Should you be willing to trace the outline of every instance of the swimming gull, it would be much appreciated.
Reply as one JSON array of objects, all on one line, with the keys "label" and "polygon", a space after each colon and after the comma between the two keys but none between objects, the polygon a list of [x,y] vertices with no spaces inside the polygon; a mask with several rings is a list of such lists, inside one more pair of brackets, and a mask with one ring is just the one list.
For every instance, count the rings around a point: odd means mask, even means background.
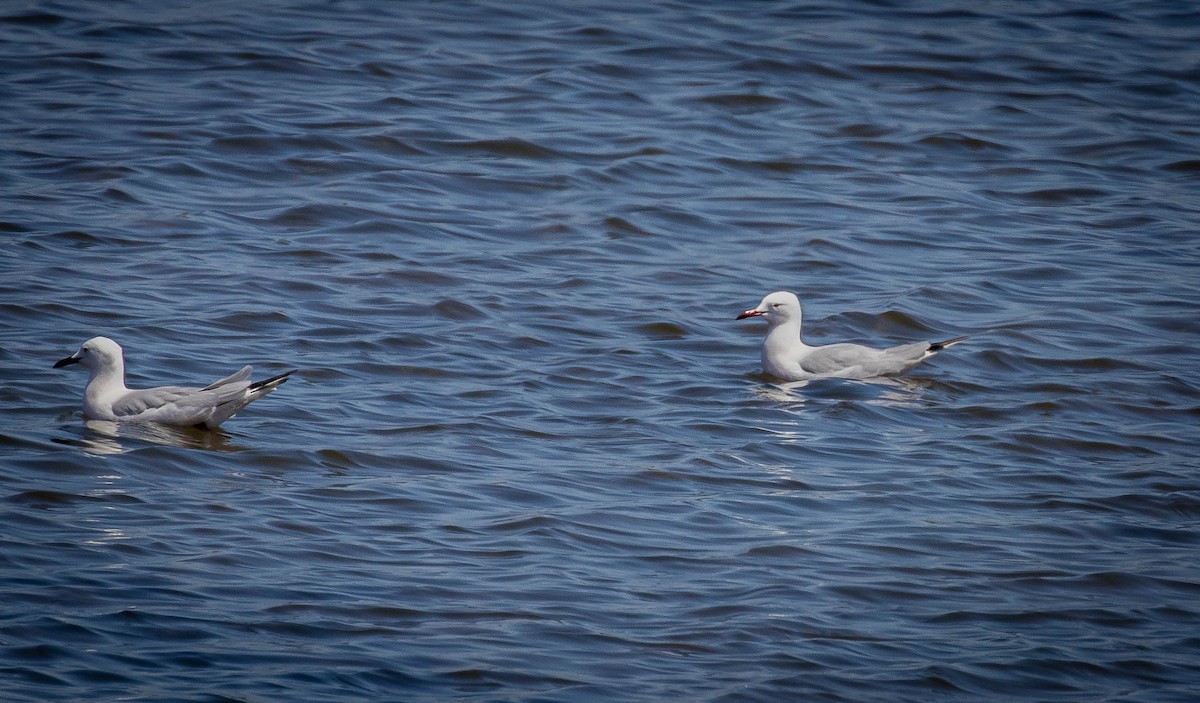
[{"label": "swimming gull", "polygon": [[90,371],[90,377],[85,393],[84,415],[93,420],[145,422],[215,429],[251,402],[274,390],[296,371],[292,370],[255,383],[248,380],[253,367],[247,365],[235,373],[203,388],[168,386],[140,390],[130,389],[125,386],[123,349],[113,340],[100,336],[87,340],[76,353],[55,363],[54,369],[81,362]]},{"label": "swimming gull", "polygon": [[799,381],[817,378],[844,378],[861,379],[898,374],[906,371],[945,348],[962,341],[967,337],[958,337],[939,342],[921,342],[880,349],[849,343],[842,343],[819,346],[808,346],[801,338],[801,307],[798,297],[791,292],[781,291],[766,295],[756,308],[744,311],[736,318],[764,317],[769,322],[761,353],[763,372],[786,381]]}]

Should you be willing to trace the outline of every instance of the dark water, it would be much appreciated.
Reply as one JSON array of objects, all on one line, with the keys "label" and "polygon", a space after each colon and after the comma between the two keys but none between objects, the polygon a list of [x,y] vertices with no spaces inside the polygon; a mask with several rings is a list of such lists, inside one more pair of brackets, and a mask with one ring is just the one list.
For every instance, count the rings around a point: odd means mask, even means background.
[{"label": "dark water", "polygon": [[[1200,695],[1200,234],[1200,13],[1179,2],[801,3],[39,2],[6,2],[0,20],[0,230],[0,540],[0,697],[7,701],[870,701],[1190,701]],[[83,372],[49,366],[98,333],[126,346],[132,385],[207,382],[252,362],[259,376],[297,366],[303,374],[214,433],[86,424],[80,414]],[[809,340],[881,344],[971,335],[895,385],[835,381],[781,390],[757,373],[762,325],[732,318],[774,289],[793,289],[806,303]]]}]

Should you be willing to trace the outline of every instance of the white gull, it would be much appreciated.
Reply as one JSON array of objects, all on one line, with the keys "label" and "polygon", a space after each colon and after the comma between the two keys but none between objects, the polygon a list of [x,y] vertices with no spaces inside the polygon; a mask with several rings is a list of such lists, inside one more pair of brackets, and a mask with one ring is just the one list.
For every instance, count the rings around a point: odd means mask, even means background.
[{"label": "white gull", "polygon": [[248,381],[252,366],[246,366],[235,373],[203,388],[168,386],[138,390],[125,387],[123,349],[114,341],[103,336],[90,339],[73,355],[54,363],[54,369],[81,362],[90,371],[90,377],[85,393],[84,415],[91,420],[144,422],[215,429],[251,402],[270,392],[287,380],[294,370],[257,382]]},{"label": "white gull", "polygon": [[921,342],[880,349],[849,343],[842,343],[819,346],[808,346],[801,338],[801,307],[798,297],[791,292],[779,291],[765,296],[757,307],[741,313],[736,318],[764,317],[769,322],[761,353],[763,372],[786,381],[800,381],[819,378],[840,378],[863,379],[903,373],[943,349],[963,341],[966,337],[959,337],[939,342]]}]

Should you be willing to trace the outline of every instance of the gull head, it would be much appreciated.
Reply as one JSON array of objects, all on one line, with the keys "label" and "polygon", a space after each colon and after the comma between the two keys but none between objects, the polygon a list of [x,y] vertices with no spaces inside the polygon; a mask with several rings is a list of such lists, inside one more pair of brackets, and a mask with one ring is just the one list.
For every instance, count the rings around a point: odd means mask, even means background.
[{"label": "gull head", "polygon": [[798,323],[801,317],[801,308],[799,300],[792,292],[778,291],[765,296],[757,307],[743,312],[735,319],[744,319],[752,317],[764,317],[772,327],[793,319]]},{"label": "gull head", "polygon": [[54,364],[53,368],[61,368],[79,362],[94,374],[103,369],[118,368],[123,366],[123,355],[122,348],[114,341],[108,338],[100,336],[87,340],[74,355],[60,360]]}]

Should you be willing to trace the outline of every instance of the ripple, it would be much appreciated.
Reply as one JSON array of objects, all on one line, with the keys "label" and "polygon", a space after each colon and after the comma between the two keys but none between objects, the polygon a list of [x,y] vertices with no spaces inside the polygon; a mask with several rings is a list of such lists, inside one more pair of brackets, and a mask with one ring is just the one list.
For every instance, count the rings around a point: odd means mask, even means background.
[{"label": "ripple", "polygon": [[1165,170],[1178,172],[1189,173],[1200,171],[1200,160],[1190,159],[1172,162],[1165,164],[1161,167]]},{"label": "ripple", "polygon": [[973,151],[985,150],[994,151],[1012,151],[1011,147],[979,138],[960,134],[942,134],[923,137],[918,143],[927,146],[950,150],[957,149],[965,149]]},{"label": "ripple", "polygon": [[762,110],[767,110],[781,105],[788,104],[786,100],[774,96],[751,93],[727,93],[709,95],[698,98],[699,102],[706,104],[738,111],[756,112]]},{"label": "ripple", "polygon": [[554,151],[535,143],[518,138],[472,140],[456,142],[443,142],[439,145],[445,150],[459,151],[506,158],[537,159],[555,158],[559,155]]},{"label": "ripple", "polygon": [[30,490],[5,497],[7,501],[42,508],[50,508],[82,501],[114,502],[127,503],[138,503],[142,502],[135,497],[118,494],[92,495],[88,496],[64,493],[50,490]]},{"label": "ripple", "polygon": [[1048,189],[1039,189],[1030,191],[1006,193],[995,191],[988,194],[1004,199],[1042,204],[1072,203],[1085,200],[1093,200],[1110,196],[1108,192],[1103,190],[1087,188],[1052,188]]},{"label": "ripple", "polygon": [[0,17],[0,22],[8,24],[45,27],[58,25],[67,21],[66,17],[54,13],[38,12],[28,12],[30,13],[7,15]]}]

